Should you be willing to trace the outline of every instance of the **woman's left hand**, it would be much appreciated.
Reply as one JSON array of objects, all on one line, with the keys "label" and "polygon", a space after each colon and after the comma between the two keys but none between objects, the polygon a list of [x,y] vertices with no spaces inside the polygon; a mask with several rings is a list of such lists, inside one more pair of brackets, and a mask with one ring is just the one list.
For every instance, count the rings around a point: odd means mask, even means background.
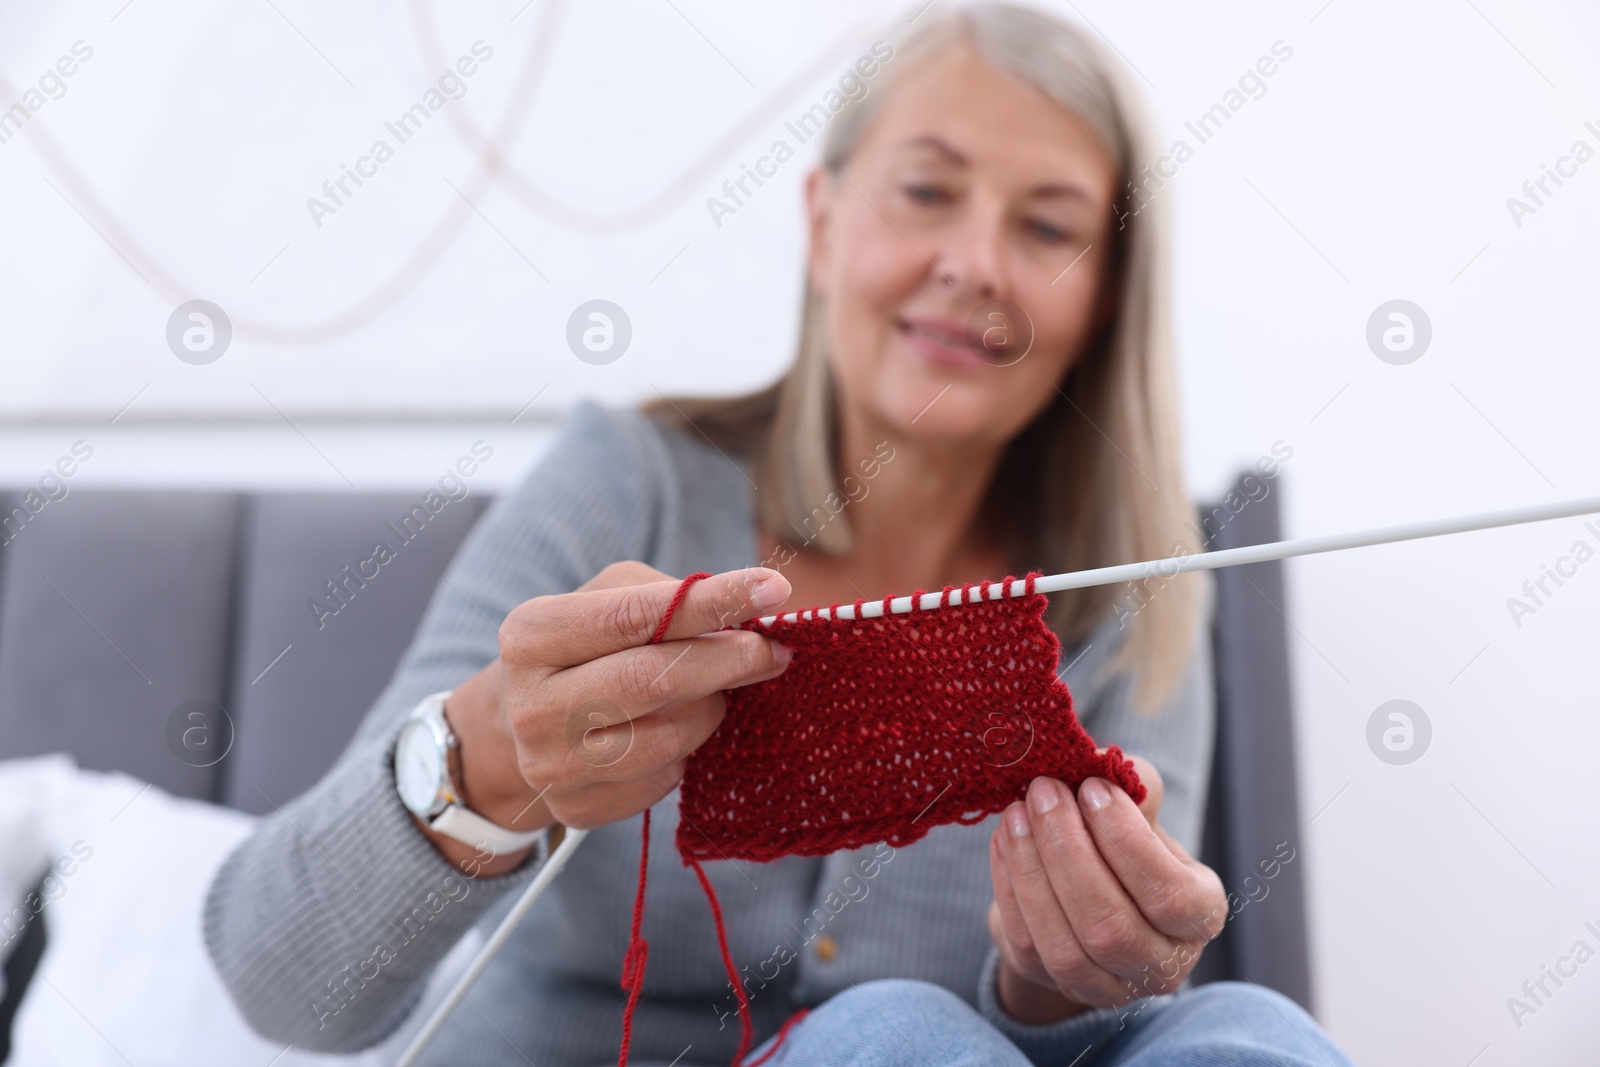
[{"label": "woman's left hand", "polygon": [[1035,778],[1024,802],[1013,803],[1003,814],[989,845],[995,898],[987,922],[1001,957],[996,989],[1002,1006],[1014,1018],[1027,1023],[1048,1023],[1093,1007],[1113,1007],[1174,990],[1194,967],[1206,942],[1219,933],[1228,916],[1226,894],[1216,873],[1193,857],[1157,823],[1164,785],[1154,766],[1137,756],[1131,757],[1149,794],[1139,806],[1118,785],[1096,777],[1081,783],[1077,796],[1057,779]]}]

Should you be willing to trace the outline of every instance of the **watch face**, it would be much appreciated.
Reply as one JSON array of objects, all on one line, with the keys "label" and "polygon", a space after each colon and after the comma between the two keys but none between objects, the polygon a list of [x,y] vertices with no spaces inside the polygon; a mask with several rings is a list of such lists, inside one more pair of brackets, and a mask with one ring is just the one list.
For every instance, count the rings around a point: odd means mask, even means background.
[{"label": "watch face", "polygon": [[425,722],[415,721],[406,724],[398,739],[394,764],[397,790],[407,809],[420,816],[431,816],[440,792],[440,784],[443,779],[442,753],[429,726]]}]

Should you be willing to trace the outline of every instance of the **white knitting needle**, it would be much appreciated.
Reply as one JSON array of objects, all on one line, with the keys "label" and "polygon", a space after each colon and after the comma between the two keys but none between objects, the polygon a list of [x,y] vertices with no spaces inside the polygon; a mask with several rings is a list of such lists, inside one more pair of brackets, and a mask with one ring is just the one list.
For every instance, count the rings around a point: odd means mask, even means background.
[{"label": "white knitting needle", "polygon": [[[1169,578],[1184,572],[1208,570],[1291,557],[1569,517],[1600,512],[1600,496],[1465,516],[1421,521],[1371,530],[1304,538],[1039,577],[1034,582],[1034,591],[1042,593],[1155,578]],[[780,620],[794,622],[804,619],[857,619],[855,605],[842,605],[836,610],[820,608],[763,617],[758,621],[765,626]],[[919,611],[940,608],[942,593],[933,591],[920,597],[902,596],[889,600],[889,613],[902,614],[912,611],[914,600]],[[997,582],[989,587],[987,600],[1026,595],[1026,581],[1018,579],[1008,583]],[[882,600],[862,603],[859,618],[875,618],[885,614]],[[964,604],[961,589],[950,593],[950,605]],[[976,587],[971,588],[970,600],[982,598]]]},{"label": "white knitting needle", "polygon": [[[1298,539],[1040,577],[1034,581],[1034,591],[1043,593],[1153,578],[1167,578],[1190,571],[1208,570],[1311,554],[1599,513],[1600,496],[1460,517],[1422,521],[1371,530]],[[587,832],[568,829],[560,845],[478,953],[448,997],[438,1007],[398,1061],[396,1067],[411,1067],[539,896],[554,879]],[[801,619],[828,619],[835,614],[827,607],[760,618],[761,624]],[[988,600],[1026,595],[1025,580],[990,585]],[[889,613],[902,614],[912,611],[915,596],[904,596],[889,600]],[[940,608],[942,593],[925,593],[916,604],[921,611]],[[885,604],[880,600],[862,604],[860,618],[882,617]],[[854,605],[841,605],[836,617],[846,620],[857,618]],[[961,590],[952,590],[949,603],[955,606],[964,602]],[[978,589],[972,589],[972,599],[979,599]]]},{"label": "white knitting needle", "polygon": [[396,1067],[411,1067],[454,1009],[466,998],[467,993],[538,898],[555,878],[587,834],[587,830],[566,828],[560,844],[537,873],[532,881],[474,958],[459,980],[453,983],[451,992],[436,1009],[396,1062]]}]

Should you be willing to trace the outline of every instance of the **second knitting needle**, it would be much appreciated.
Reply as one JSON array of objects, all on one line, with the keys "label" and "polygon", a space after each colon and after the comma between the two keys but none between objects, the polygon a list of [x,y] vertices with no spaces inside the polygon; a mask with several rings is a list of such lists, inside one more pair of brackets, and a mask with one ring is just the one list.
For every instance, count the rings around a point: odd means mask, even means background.
[{"label": "second knitting needle", "polygon": [[[1311,537],[1038,577],[1033,590],[1042,593],[1155,578],[1168,578],[1184,573],[1465,532],[1600,513],[1600,496],[1463,516],[1422,521],[1369,530]],[[778,621],[795,622],[801,619],[857,619],[855,605],[842,605],[836,610],[821,608],[764,617],[758,621],[765,626]],[[919,601],[912,595],[889,600],[889,613],[902,614],[912,611],[914,602],[920,611],[940,608],[941,592],[924,593]],[[986,591],[989,600],[1020,596],[1026,593],[1025,581],[1018,579],[1009,583],[997,582]],[[861,604],[860,618],[880,617],[885,613],[883,600]],[[959,589],[951,591],[949,602],[952,606],[965,602]],[[970,590],[973,601],[981,598],[976,585]]]}]

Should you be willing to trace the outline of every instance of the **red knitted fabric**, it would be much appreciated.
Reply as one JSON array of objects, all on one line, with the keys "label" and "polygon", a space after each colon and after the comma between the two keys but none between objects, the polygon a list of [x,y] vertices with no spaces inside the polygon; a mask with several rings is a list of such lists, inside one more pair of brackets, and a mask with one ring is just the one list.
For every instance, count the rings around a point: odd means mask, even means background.
[{"label": "red knitted fabric", "polygon": [[1046,774],[1073,787],[1091,775],[1117,782],[1138,803],[1146,794],[1133,766],[1114,745],[1101,755],[1074,715],[1071,694],[1055,673],[1061,646],[1042,618],[1047,598],[1031,590],[1024,596],[860,620],[810,620],[744,625],[782,642],[796,652],[786,672],[771,681],[728,691],[726,720],[690,758],[682,784],[676,844],[684,860],[734,858],[764,861],[791,854],[820,855],[884,841],[898,847],[911,844],[942,823],[974,823],[1022,798],[1031,779]]},{"label": "red knitted fabric", "polygon": [[[787,855],[822,855],[884,841],[903,848],[941,824],[977,822],[1022,798],[1034,776],[1053,776],[1073,788],[1092,775],[1116,782],[1138,803],[1147,795],[1133,765],[1115,745],[1102,754],[1075,717],[1070,692],[1056,674],[1060,644],[1043,620],[1047,599],[1033,591],[1034,572],[1023,597],[949,605],[954,586],[944,588],[939,609],[889,615],[870,619],[818,619],[804,611],[798,621],[742,624],[795,650],[786,672],[771,681],[728,691],[726,717],[712,737],[690,756],[681,786],[676,844],[684,865],[693,867],[711,905],[723,961],[740,1004],[741,1041],[733,1064],[742,1062],[752,1040],[747,996],[727,946],[721,910],[699,861],[737,858],[764,862]],[[640,876],[622,985],[629,991],[618,1065],[625,1065],[633,1011],[642,984],[647,947],[640,936],[650,817],[646,810]],[[685,578],[651,642],[659,641],[690,586],[706,574]],[[994,583],[961,587],[984,594]]]}]

